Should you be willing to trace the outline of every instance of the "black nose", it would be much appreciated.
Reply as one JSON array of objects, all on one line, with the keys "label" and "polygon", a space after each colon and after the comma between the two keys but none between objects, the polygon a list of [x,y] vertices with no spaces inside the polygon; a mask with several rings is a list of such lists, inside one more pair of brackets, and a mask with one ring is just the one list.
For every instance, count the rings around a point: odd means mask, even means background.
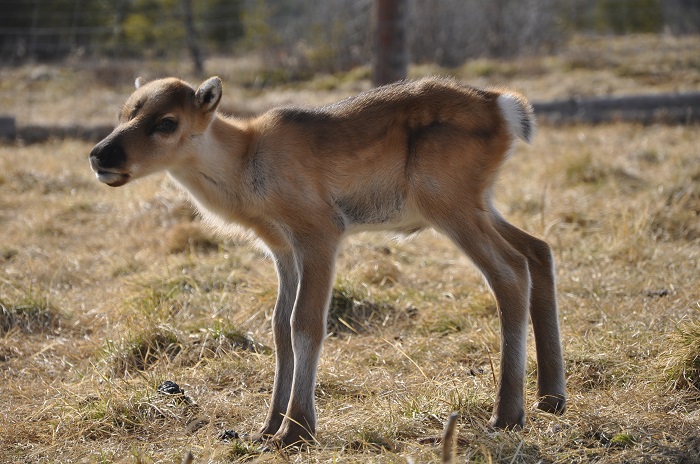
[{"label": "black nose", "polygon": [[112,169],[118,169],[123,167],[126,163],[126,154],[121,144],[118,140],[112,139],[108,138],[97,144],[92,150],[89,156],[91,164],[93,168]]}]

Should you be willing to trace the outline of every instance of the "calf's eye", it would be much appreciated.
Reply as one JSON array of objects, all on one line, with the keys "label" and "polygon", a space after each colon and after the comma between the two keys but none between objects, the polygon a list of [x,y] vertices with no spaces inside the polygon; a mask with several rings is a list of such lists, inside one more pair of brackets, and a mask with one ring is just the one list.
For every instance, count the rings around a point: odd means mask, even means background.
[{"label": "calf's eye", "polygon": [[177,123],[174,119],[170,118],[163,118],[159,123],[156,129],[159,132],[166,133],[170,133],[174,132],[177,127]]}]

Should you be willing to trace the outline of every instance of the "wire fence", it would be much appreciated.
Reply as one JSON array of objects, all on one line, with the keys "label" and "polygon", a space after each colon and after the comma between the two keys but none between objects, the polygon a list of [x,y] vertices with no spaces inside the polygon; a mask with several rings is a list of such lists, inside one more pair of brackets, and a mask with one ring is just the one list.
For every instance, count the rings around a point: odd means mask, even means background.
[{"label": "wire fence", "polygon": [[[449,67],[479,56],[510,56],[554,50],[572,31],[592,33],[666,32],[682,34],[700,32],[700,2],[693,0],[488,0],[405,0],[408,4],[408,49],[412,62],[432,61]],[[74,56],[171,56],[185,51],[186,35],[182,2],[177,0],[0,0],[0,66],[30,60],[54,60]],[[372,0],[201,0],[193,2],[195,27],[200,45],[208,54],[227,53],[243,53],[253,49],[284,60],[282,66],[298,62],[331,70],[344,69],[366,61],[372,50]]]}]

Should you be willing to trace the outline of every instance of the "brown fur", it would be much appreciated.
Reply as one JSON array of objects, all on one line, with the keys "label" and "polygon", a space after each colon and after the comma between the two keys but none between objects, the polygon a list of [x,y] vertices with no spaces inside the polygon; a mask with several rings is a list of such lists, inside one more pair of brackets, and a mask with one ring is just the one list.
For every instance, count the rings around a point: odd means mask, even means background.
[{"label": "brown fur", "polygon": [[533,319],[538,361],[538,408],[559,414],[565,410],[564,370],[560,343],[552,256],[548,245],[507,223],[492,206],[491,195],[496,175],[517,137],[530,140],[534,126],[533,110],[523,97],[511,91],[479,90],[448,79],[432,78],[384,86],[322,108],[280,108],[248,120],[225,118],[215,112],[222,93],[220,79],[210,78],[197,89],[172,77],[139,86],[122,109],[118,128],[91,151],[90,162],[100,180],[114,187],[163,169],[190,194],[202,213],[224,229],[236,223],[254,231],[273,255],[279,279],[279,292],[273,318],[276,362],[272,401],[259,437],[272,436],[284,444],[313,439],[316,423],[313,394],[317,365],[324,336],[337,249],[344,235],[357,230],[389,229],[407,234],[431,226],[453,240],[483,272],[497,299],[502,327],[502,347],[499,388],[490,425],[509,429],[523,425],[526,330],[528,315]]}]

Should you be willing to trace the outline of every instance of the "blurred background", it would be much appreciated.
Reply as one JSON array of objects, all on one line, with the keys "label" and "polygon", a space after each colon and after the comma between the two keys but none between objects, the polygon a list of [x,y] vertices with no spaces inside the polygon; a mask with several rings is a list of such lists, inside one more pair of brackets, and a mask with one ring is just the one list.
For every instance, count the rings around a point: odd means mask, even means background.
[{"label": "blurred background", "polygon": [[239,55],[254,51],[264,54],[269,63],[286,67],[291,77],[302,78],[313,72],[338,72],[366,64],[373,52],[373,3],[405,4],[397,13],[405,23],[408,54],[412,63],[433,62],[442,66],[458,66],[466,60],[481,57],[511,57],[523,54],[551,53],[563,45],[574,34],[614,34],[649,33],[694,34],[700,32],[700,0],[405,0],[390,2],[379,0],[116,0],[0,0],[0,62],[5,66],[34,61],[48,61],[105,58],[181,58],[195,48],[202,58],[215,55]]},{"label": "blurred background", "polygon": [[[700,0],[151,0],[0,0],[0,115],[10,115],[18,124],[75,123],[113,123],[113,115],[137,76],[151,78],[174,74],[194,82],[217,73],[230,88],[249,90],[225,100],[226,110],[238,114],[254,114],[274,105],[301,101],[319,105],[381,83],[430,74],[452,75],[479,85],[513,85],[539,101],[584,96],[695,90],[700,88],[698,73],[699,64]],[[312,91],[314,96],[274,92],[285,85]],[[576,80],[575,71],[596,70],[598,75],[581,75]],[[78,106],[73,95],[78,91],[87,98]],[[261,99],[253,92],[264,88],[269,93]],[[613,69],[612,75],[600,74]]]}]

